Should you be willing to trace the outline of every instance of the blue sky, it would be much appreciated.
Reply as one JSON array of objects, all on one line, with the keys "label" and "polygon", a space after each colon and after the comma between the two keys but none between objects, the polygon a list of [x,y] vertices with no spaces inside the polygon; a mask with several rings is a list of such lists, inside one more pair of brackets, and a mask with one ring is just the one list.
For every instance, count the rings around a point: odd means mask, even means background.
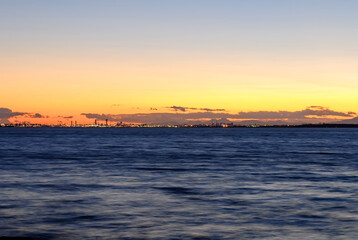
[{"label": "blue sky", "polygon": [[1,42],[4,49],[53,47],[62,49],[90,47],[95,48],[111,48],[117,50],[125,50],[138,48],[151,50],[163,49],[184,51],[219,52],[226,54],[237,54],[241,51],[246,52],[254,52],[259,51],[272,54],[298,54],[302,51],[306,54],[312,51],[322,52],[326,51],[338,54],[350,54],[358,49],[354,43],[358,40],[358,33],[357,29],[358,19],[357,11],[358,7],[358,1],[346,1],[319,0],[301,1],[282,0],[270,1],[266,0],[242,1],[185,0],[119,1],[66,0],[58,1],[27,1],[9,0],[0,2],[0,14]]}]

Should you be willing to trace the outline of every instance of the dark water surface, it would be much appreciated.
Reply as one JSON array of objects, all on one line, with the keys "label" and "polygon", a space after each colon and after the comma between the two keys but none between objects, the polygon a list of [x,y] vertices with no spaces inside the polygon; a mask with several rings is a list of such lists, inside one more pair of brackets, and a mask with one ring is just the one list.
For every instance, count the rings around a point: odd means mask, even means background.
[{"label": "dark water surface", "polygon": [[123,128],[119,129],[43,128],[0,128],[0,236],[19,236],[37,239],[358,239],[358,129],[282,129],[255,128],[225,129],[151,129]]}]

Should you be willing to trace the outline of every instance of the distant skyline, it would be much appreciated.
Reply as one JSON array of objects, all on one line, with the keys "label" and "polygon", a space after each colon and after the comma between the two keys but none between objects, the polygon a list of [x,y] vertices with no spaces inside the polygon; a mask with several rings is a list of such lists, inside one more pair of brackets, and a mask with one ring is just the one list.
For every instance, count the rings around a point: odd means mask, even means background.
[{"label": "distant skyline", "polygon": [[217,119],[241,121],[245,120],[303,122],[332,121],[356,118],[358,110],[358,28],[358,1],[352,0],[271,0],[238,1],[234,0],[140,0],[75,0],[48,1],[42,0],[1,0],[0,8],[0,122],[26,121],[48,123],[76,121],[87,123],[106,116],[114,120],[161,122],[181,121],[185,122]]}]

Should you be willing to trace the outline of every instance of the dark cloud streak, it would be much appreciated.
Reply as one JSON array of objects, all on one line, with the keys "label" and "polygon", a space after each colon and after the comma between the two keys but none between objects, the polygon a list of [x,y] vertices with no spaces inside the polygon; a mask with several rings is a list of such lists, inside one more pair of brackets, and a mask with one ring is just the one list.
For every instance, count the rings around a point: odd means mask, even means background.
[{"label": "dark cloud streak", "polygon": [[27,117],[34,118],[48,118],[48,116],[44,116],[44,115],[37,113],[33,113],[35,114],[26,114]]},{"label": "dark cloud streak", "polygon": [[72,116],[57,116],[60,118],[68,119],[72,119],[74,117]]},{"label": "dark cloud streak", "polygon": [[187,112],[185,111],[190,110],[196,110],[210,112],[218,112],[227,111],[224,109],[218,109],[202,108],[187,107],[177,106],[170,106],[172,107],[167,107],[165,108],[171,109],[175,111]]}]

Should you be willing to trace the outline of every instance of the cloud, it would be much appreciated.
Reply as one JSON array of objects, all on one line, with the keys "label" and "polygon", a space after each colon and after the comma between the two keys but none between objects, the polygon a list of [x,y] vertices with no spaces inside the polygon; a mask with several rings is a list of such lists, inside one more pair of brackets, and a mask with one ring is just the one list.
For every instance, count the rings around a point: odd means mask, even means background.
[{"label": "cloud", "polygon": [[33,113],[35,114],[26,114],[27,117],[34,118],[48,118],[48,116],[44,116],[44,115],[37,113]]},{"label": "cloud", "polygon": [[295,119],[309,119],[315,116],[318,117],[326,116],[329,117],[333,116],[340,117],[352,117],[352,114],[350,113],[339,112],[331,110],[330,109],[318,106],[312,106],[300,111],[266,111],[244,112],[239,112],[238,114],[238,118],[241,119],[258,119],[262,120],[267,119],[288,119],[286,120]]},{"label": "cloud", "polygon": [[327,108],[320,106],[310,106],[308,107],[307,108],[307,109],[318,110],[324,110]]},{"label": "cloud", "polygon": [[[10,123],[9,119],[13,117],[22,116],[26,118],[49,118],[49,116],[46,116],[39,113],[18,112],[13,112],[11,109],[7,108],[0,108],[0,123]],[[15,122],[17,121],[16,119]]]},{"label": "cloud", "polygon": [[[225,122],[232,121],[239,124],[241,122],[245,121],[245,124],[248,120],[255,121],[268,122],[272,123],[277,122],[281,124],[284,123],[309,123],[328,122],[333,121],[335,117],[344,118],[349,118],[354,117],[355,113],[351,112],[345,113],[332,110],[324,107],[316,106],[312,106],[300,111],[257,111],[241,112],[234,114],[223,112],[225,109],[207,109],[211,111],[206,111],[205,108],[192,108],[173,106],[168,108],[179,111],[181,113],[165,113],[161,112],[149,113],[125,114],[108,114],[86,113],[81,114],[91,119],[115,121],[152,124],[188,124],[205,123],[215,121],[225,120]],[[188,109],[193,110],[193,109],[202,111],[200,112],[186,112]]]},{"label": "cloud", "polygon": [[72,119],[74,117],[72,116],[57,116],[60,118],[68,119]]},{"label": "cloud", "polygon": [[202,108],[187,107],[175,106],[170,106],[172,107],[167,107],[165,108],[171,109],[175,111],[187,112],[185,111],[190,110],[197,110],[211,112],[216,112],[227,111],[224,109],[218,109]]},{"label": "cloud", "polygon": [[172,109],[176,111],[179,111],[177,110],[184,112],[188,109],[190,109],[186,107],[174,106],[170,106],[172,107],[168,107],[166,108]]},{"label": "cloud", "polygon": [[215,109],[203,108],[199,108],[199,110],[201,110],[211,112],[216,112],[227,111],[224,109]]},{"label": "cloud", "polygon": [[88,113],[81,113],[81,115],[83,115],[90,119],[102,120],[102,121],[106,120],[113,121],[117,121],[121,119],[121,115],[104,114]]},{"label": "cloud", "polygon": [[28,113],[22,112],[14,112],[10,109],[6,108],[0,108],[0,122],[3,123],[9,123],[9,118],[17,116],[21,116],[26,114]]}]

